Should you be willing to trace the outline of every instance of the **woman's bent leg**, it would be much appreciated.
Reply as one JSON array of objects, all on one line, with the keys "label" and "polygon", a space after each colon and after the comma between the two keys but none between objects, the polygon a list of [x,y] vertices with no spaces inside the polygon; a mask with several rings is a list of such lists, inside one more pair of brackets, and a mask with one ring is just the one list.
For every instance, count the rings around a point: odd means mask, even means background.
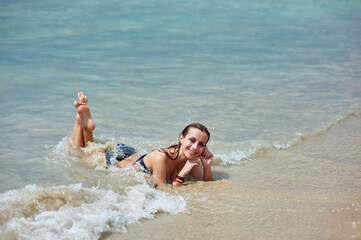
[{"label": "woman's bent leg", "polygon": [[72,140],[74,145],[78,148],[84,147],[84,140],[83,133],[80,122],[80,119],[77,117],[75,121],[74,130],[73,129]]}]

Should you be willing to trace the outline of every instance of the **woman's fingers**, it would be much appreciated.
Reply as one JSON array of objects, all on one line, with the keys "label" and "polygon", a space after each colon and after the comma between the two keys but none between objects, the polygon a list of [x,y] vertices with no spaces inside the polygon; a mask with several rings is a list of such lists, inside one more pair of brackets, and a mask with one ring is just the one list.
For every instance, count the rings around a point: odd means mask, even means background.
[{"label": "woman's fingers", "polygon": [[207,159],[212,157],[214,155],[208,150],[207,150],[203,152],[202,157]]}]

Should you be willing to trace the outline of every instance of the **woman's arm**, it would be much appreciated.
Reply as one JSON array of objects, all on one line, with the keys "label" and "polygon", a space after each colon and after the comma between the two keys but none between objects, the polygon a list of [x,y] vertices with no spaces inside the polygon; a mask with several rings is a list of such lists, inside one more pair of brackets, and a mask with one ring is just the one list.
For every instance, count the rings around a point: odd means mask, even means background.
[{"label": "woman's arm", "polygon": [[200,165],[196,166],[193,167],[190,173],[191,173],[192,177],[193,177],[198,180],[208,181],[212,181],[213,180],[211,168],[211,163],[213,159],[213,154],[206,148],[205,150],[200,157],[201,157],[202,161],[202,168]]},{"label": "woman's arm", "polygon": [[212,152],[209,151],[207,147],[202,154],[201,156],[201,160],[203,168],[203,181],[213,181],[211,166],[212,161],[214,156],[213,156]]},{"label": "woman's arm", "polygon": [[203,180],[203,175],[204,175],[202,167],[199,165],[195,166],[194,166],[191,171],[190,173],[194,179],[195,178],[197,180]]},{"label": "woman's arm", "polygon": [[156,182],[157,182],[156,187],[158,186],[166,183],[166,176],[167,166],[166,162],[167,160],[165,155],[163,154],[158,154],[160,155],[156,155],[152,160],[152,171],[154,178],[155,176]]},{"label": "woman's arm", "polygon": [[[198,166],[199,168],[200,163],[197,158],[194,160],[188,160],[182,169],[178,174],[178,176],[184,179],[192,170],[194,168]],[[182,184],[180,183],[181,182],[173,181],[172,185],[175,186],[179,186]]]}]

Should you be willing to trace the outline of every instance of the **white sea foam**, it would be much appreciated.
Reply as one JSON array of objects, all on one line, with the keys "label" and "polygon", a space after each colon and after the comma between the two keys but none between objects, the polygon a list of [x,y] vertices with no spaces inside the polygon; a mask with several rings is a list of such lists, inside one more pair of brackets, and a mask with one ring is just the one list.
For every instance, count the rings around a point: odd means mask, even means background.
[{"label": "white sea foam", "polygon": [[155,189],[146,184],[140,184],[126,188],[125,193],[122,195],[111,190],[95,188],[86,188],[79,184],[74,185],[47,187],[35,185],[28,185],[23,188],[6,192],[0,195],[0,206],[1,224],[0,228],[1,234],[6,239],[98,239],[103,232],[126,232],[126,225],[137,222],[144,218],[153,218],[156,212],[166,212],[174,214],[184,211],[186,207],[186,203],[183,197],[179,196],[173,196]]},{"label": "white sea foam", "polygon": [[336,126],[347,120],[351,118],[357,117],[361,115],[361,110],[359,109],[353,109],[353,110],[347,113],[321,128],[313,130],[314,131],[304,132],[297,132],[295,137],[290,141],[286,143],[280,143],[277,141],[273,143],[273,146],[277,149],[281,150],[285,150],[291,148],[296,145],[301,143],[311,138],[313,138],[325,133],[335,126]]},{"label": "white sea foam", "polygon": [[247,164],[253,157],[262,152],[266,149],[268,145],[270,144],[253,141],[249,142],[238,143],[226,144],[228,145],[223,144],[224,149],[220,150],[216,150],[214,153],[215,157],[215,164],[219,164],[227,166],[230,165],[234,165]]}]

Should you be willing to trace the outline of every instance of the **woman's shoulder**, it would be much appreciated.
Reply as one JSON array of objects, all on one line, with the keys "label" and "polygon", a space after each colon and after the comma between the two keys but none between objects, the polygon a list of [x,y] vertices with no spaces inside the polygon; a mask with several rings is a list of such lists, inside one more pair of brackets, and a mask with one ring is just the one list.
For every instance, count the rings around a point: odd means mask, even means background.
[{"label": "woman's shoulder", "polygon": [[169,158],[166,153],[165,154],[162,150],[158,149],[155,149],[157,150],[154,150],[148,154],[149,158],[153,159],[151,160],[154,161],[167,161]]},{"label": "woman's shoulder", "polygon": [[144,160],[145,160],[145,163],[148,167],[153,173],[154,175],[154,169],[157,168],[157,169],[161,168],[165,168],[167,165],[168,157],[163,153],[156,150],[152,151],[153,152],[148,153]]}]

